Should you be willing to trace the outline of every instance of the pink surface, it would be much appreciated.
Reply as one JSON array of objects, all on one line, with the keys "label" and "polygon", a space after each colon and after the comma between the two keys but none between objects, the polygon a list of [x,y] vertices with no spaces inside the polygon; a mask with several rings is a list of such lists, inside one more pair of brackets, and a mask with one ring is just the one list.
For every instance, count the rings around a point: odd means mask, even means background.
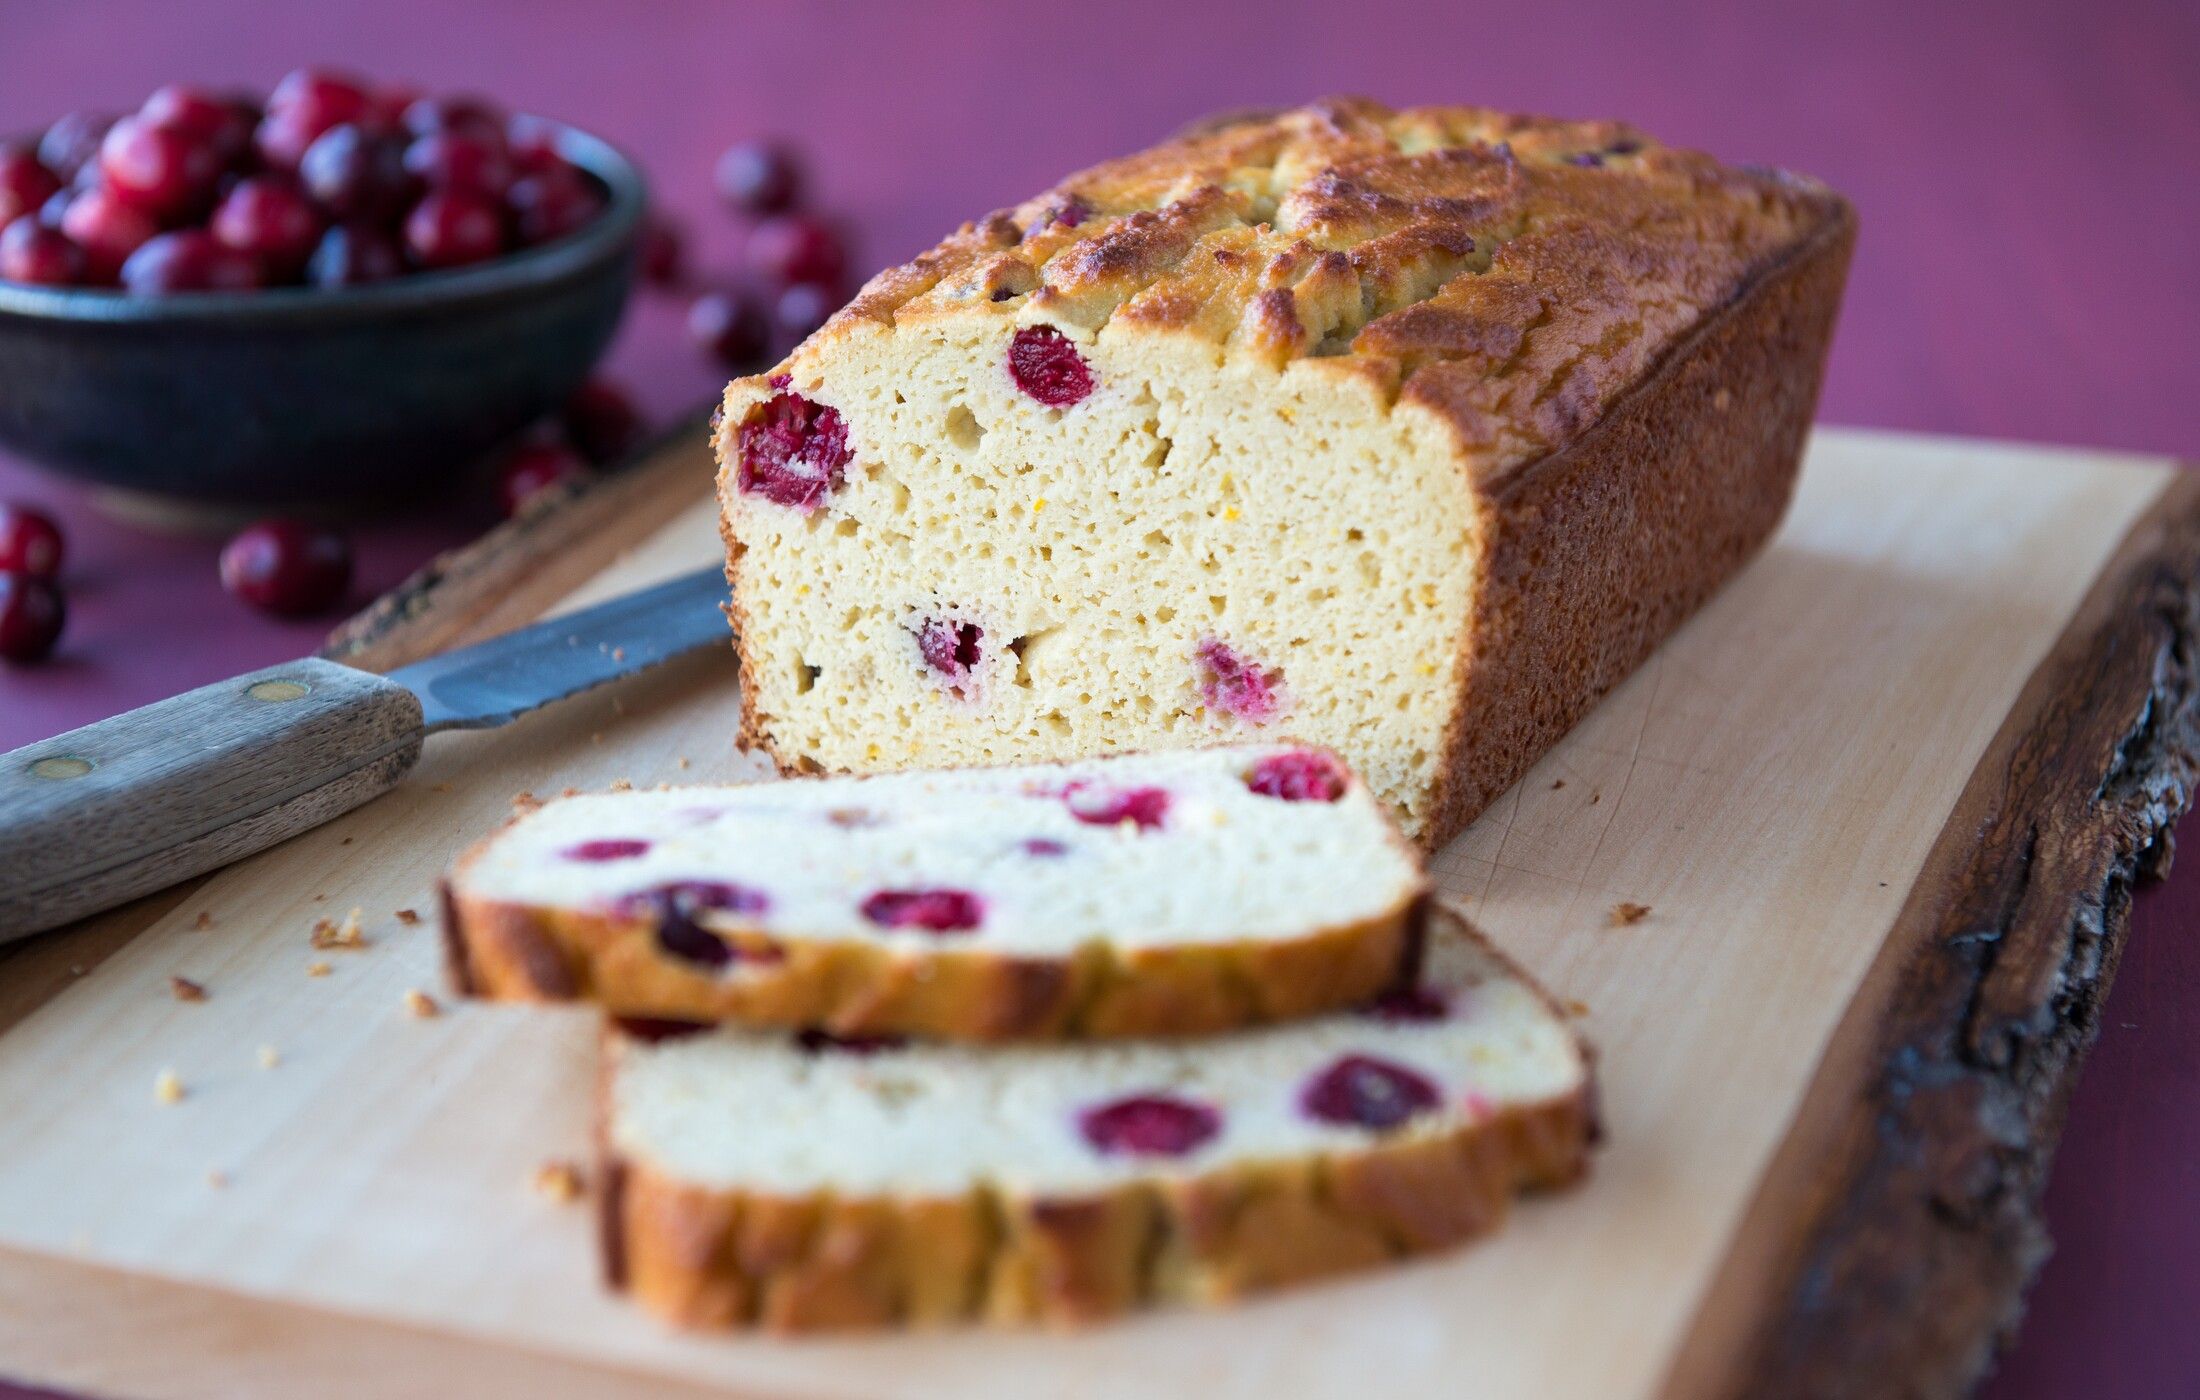
[{"label": "pink surface", "polygon": [[[295,62],[331,61],[437,88],[474,88],[593,129],[640,156],[710,267],[729,265],[736,237],[709,201],[709,162],[730,138],[769,131],[794,135],[812,150],[826,201],[856,223],[865,267],[912,252],[956,223],[1214,109],[1356,90],[1399,102],[1465,99],[1573,115],[1626,115],[1668,139],[1819,174],[1857,201],[1865,228],[1822,411],[1833,421],[2189,454],[2200,452],[2200,271],[2200,82],[2200,10],[2182,3],[1930,5],[1881,0],[1827,7],[1616,3],[1482,7],[1429,3],[1022,5],[574,3],[570,0],[342,5],[9,0],[0,50],[0,132],[35,127],[71,106],[125,106],[171,78],[264,87]],[[2060,1247],[1992,1397],[2185,1394],[2200,1368],[2200,1332],[2184,1322],[2200,1276],[2195,1186],[2200,1146],[2200,1027],[2183,1007],[2200,982],[2195,952],[2174,938],[2200,918],[2200,876],[2189,870],[2140,902],[2131,949],[2059,1163],[2049,1213]],[[217,589],[210,540],[165,537],[105,522],[79,492],[0,456],[0,495],[49,504],[69,528],[71,628],[53,665],[0,673],[0,750],[316,645],[318,625],[279,625],[245,614]],[[678,306],[655,296],[637,306],[611,367],[660,416],[699,400],[718,379],[680,338]],[[361,601],[488,521],[485,504],[465,499],[359,530]]]}]

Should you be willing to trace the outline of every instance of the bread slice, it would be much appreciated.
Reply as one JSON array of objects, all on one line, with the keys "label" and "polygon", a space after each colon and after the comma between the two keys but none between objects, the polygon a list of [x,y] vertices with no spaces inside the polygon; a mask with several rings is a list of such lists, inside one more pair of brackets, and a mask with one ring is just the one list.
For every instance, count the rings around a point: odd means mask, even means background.
[{"label": "bread slice", "polygon": [[447,925],[457,981],[480,996],[513,999],[591,998],[615,1013],[981,1040],[1200,1033],[1301,1016],[1357,1001],[1410,977],[1425,881],[1419,860],[1373,795],[1330,753],[1291,746],[1261,745],[1104,758],[1070,764],[601,794],[566,798],[523,815],[461,857],[448,878]]},{"label": "bread slice", "polygon": [[1628,126],[1341,100],[1221,125],[1083,172],[885,272],[778,367],[728,387],[715,441],[743,684],[743,738],[791,768],[859,771],[1029,760],[1284,734],[1337,749],[1397,811],[1408,835],[1433,846],[1461,828],[1758,549],[1788,502],[1854,237],[1853,213],[1820,184],[1666,147]]},{"label": "bread slice", "polygon": [[1447,909],[1437,911],[1425,983],[1366,1009],[1200,1041],[984,1048],[868,1042],[655,1023],[606,1032],[599,1127],[604,1163],[603,1238],[608,1276],[650,1310],[687,1327],[759,1326],[784,1331],[990,1321],[1084,1324],[1148,1303],[1208,1303],[1455,1244],[1497,1226],[1516,1190],[1569,1184],[1584,1173],[1595,1126],[1589,1054],[1548,999]]}]

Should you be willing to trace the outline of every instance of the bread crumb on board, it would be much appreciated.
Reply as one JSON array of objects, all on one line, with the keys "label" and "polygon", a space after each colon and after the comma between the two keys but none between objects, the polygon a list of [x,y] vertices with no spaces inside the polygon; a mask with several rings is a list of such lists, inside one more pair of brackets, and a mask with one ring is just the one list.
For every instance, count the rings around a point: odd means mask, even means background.
[{"label": "bread crumb on board", "polygon": [[217,1169],[208,1171],[206,1175],[206,1182],[209,1188],[217,1190],[226,1188],[229,1183],[229,1176],[224,1172]]},{"label": "bread crumb on board", "polygon": [[214,921],[210,911],[201,911],[196,918],[193,926],[196,931],[205,931],[211,929],[214,925]]},{"label": "bread crumb on board", "polygon": [[569,1203],[579,1198],[584,1188],[584,1180],[578,1168],[571,1161],[553,1160],[544,1163],[535,1170],[530,1179],[531,1186],[537,1193],[559,1204]]},{"label": "bread crumb on board", "polygon": [[156,1101],[164,1105],[175,1105],[185,1098],[187,1092],[178,1074],[171,1068],[163,1068],[156,1076],[154,1090]]},{"label": "bread crumb on board", "polygon": [[203,985],[191,979],[180,976],[170,976],[169,981],[170,995],[179,1002],[195,1003],[207,1001],[208,993]]},{"label": "bread crumb on board", "polygon": [[308,977],[323,978],[330,976],[333,970],[332,966],[324,961],[316,961],[308,965],[306,970]]},{"label": "bread crumb on board", "polygon": [[1611,927],[1622,927],[1631,926],[1644,920],[1652,911],[1649,905],[1623,901],[1612,906],[1609,918]]},{"label": "bread crumb on board", "polygon": [[270,1044],[262,1044],[257,1051],[257,1062],[262,1069],[272,1069],[278,1066],[281,1061],[280,1053],[276,1047]]},{"label": "bread crumb on board", "polygon": [[312,927],[311,942],[314,948],[324,950],[336,949],[357,950],[370,946],[362,928],[363,908],[354,906],[340,923],[326,918],[318,919]]},{"label": "bread crumb on board", "polygon": [[422,1019],[433,1018],[441,1014],[441,1006],[432,996],[417,988],[406,990],[403,1000],[408,1011],[412,1016]]}]

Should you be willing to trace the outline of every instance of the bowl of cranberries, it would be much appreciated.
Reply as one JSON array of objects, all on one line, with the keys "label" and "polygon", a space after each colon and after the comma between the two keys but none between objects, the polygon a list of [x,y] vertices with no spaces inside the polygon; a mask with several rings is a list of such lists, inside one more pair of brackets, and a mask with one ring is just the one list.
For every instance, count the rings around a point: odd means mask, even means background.
[{"label": "bowl of cranberries", "polygon": [[297,70],[262,100],[177,85],[160,89],[133,114],[65,116],[41,132],[0,142],[0,443],[50,469],[128,494],[237,510],[322,509],[387,502],[428,491],[559,404],[584,380],[614,331],[631,286],[646,198],[636,167],[602,140],[550,120],[505,112],[482,98],[427,95],[324,70]]}]

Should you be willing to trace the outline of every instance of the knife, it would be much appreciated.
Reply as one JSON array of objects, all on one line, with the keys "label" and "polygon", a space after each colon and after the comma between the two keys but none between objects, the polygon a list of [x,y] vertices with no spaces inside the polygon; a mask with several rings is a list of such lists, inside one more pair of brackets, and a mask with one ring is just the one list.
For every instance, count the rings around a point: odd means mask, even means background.
[{"label": "knife", "polygon": [[380,675],[311,657],[247,673],[0,755],[0,942],[48,929],[242,858],[340,815],[393,788],[416,763],[425,737],[444,731],[498,727],[544,705],[728,639],[723,573],[714,567]]}]

